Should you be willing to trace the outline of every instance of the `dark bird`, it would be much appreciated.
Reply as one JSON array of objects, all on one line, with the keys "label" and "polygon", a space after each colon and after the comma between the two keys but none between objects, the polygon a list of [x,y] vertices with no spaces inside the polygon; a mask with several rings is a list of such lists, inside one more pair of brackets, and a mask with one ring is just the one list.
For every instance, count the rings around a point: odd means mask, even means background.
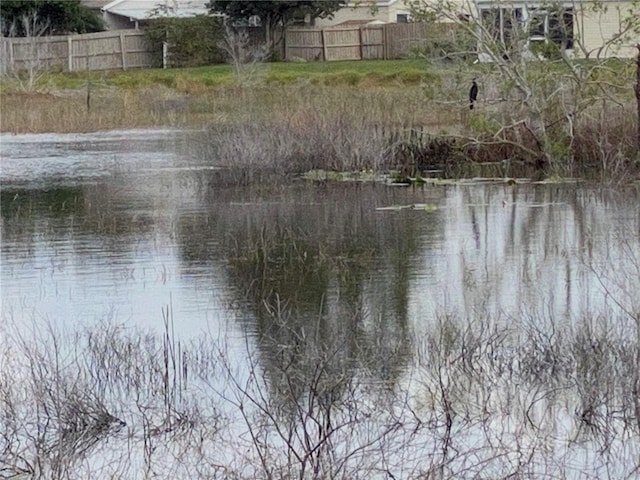
[{"label": "dark bird", "polygon": [[470,107],[471,111],[474,107],[474,103],[477,99],[478,91],[478,86],[476,82],[475,77],[472,81],[472,85],[469,92],[469,97]]}]

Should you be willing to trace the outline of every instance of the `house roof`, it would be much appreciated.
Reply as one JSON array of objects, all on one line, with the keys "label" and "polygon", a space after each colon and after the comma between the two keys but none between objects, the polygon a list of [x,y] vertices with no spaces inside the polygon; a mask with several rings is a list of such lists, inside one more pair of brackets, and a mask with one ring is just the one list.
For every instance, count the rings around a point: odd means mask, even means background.
[{"label": "house roof", "polygon": [[385,22],[379,20],[365,19],[353,19],[347,20],[333,26],[338,27],[348,27],[361,26],[373,24],[384,24]]},{"label": "house roof", "polygon": [[99,9],[103,7],[112,1],[113,0],[81,0],[81,5],[82,5],[88,8],[95,9]]},{"label": "house roof", "polygon": [[209,12],[206,6],[209,0],[114,0],[100,8],[101,11],[135,20],[146,20],[153,17],[189,17],[208,14]]},{"label": "house roof", "polygon": [[364,0],[366,1],[358,0],[351,0],[347,1],[346,8],[365,7],[377,7],[377,8],[390,6],[392,4],[397,2],[399,0]]}]

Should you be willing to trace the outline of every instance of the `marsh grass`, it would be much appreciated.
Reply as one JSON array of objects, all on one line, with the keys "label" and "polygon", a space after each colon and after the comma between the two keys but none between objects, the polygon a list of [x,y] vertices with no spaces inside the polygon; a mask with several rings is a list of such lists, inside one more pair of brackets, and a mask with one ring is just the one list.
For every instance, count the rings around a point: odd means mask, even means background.
[{"label": "marsh grass", "polygon": [[[523,122],[503,129],[513,121],[514,108],[521,103],[486,64],[474,68],[484,79],[482,100],[471,115],[466,100],[469,71],[463,64],[443,65],[416,60],[390,61],[283,63],[259,64],[259,75],[250,81],[234,77],[230,65],[177,70],[154,70],[92,74],[50,74],[42,78],[40,93],[17,93],[8,80],[2,81],[2,111],[0,129],[12,132],[79,132],[127,128],[178,127],[208,127],[210,135],[198,149],[214,163],[234,169],[233,177],[242,182],[261,181],[265,172],[279,175],[317,169],[348,171],[369,170],[380,172],[395,170],[412,177],[437,168],[444,176],[463,175],[475,169],[450,168],[465,162],[471,165],[506,162],[523,165],[535,175],[594,176],[607,180],[636,174],[639,168],[635,157],[632,112],[613,103],[608,106],[593,106],[568,133],[563,123],[549,129],[550,145],[542,145]],[[561,110],[549,118],[565,118]],[[628,64],[613,66],[625,72]],[[622,89],[617,83],[614,94]]]},{"label": "marsh grass", "polygon": [[[36,133],[41,132],[79,132],[126,128],[148,128],[160,126],[191,127],[230,125],[239,128],[250,127],[269,121],[275,125],[290,116],[300,121],[300,117],[307,116],[322,127],[338,118],[356,119],[360,124],[395,126],[414,122],[430,124],[434,130],[451,120],[451,115],[443,111],[443,116],[433,116],[433,109],[420,96],[419,87],[407,87],[403,89],[378,87],[373,88],[311,86],[303,83],[246,88],[231,86],[211,88],[200,85],[192,86],[189,79],[177,79],[177,89],[159,85],[130,89],[92,86],[89,107],[85,90],[73,90],[61,92],[33,94],[5,93],[2,97],[1,127],[3,131]],[[340,135],[335,128],[333,134]]]},{"label": "marsh grass", "polygon": [[598,477],[604,474],[627,479],[638,470],[638,430],[633,387],[638,349],[634,323],[622,318],[587,317],[568,325],[534,315],[520,319],[493,318],[480,314],[470,319],[441,314],[424,333],[410,341],[415,360],[408,360],[396,377],[380,382],[375,350],[362,354],[349,338],[296,321],[295,310],[274,296],[262,304],[271,327],[234,345],[209,335],[180,345],[173,332],[170,306],[163,310],[163,332],[142,332],[109,322],[67,334],[50,329],[32,339],[12,333],[2,347],[1,377],[21,380],[0,382],[0,463],[4,474],[44,478],[181,478],[466,478],[473,477],[534,479],[558,474],[566,478]]},{"label": "marsh grass", "polygon": [[[379,101],[378,96],[393,97],[397,105],[389,118],[379,116],[371,122],[396,122],[398,117],[411,118],[416,114],[416,109],[425,105],[417,90],[422,82],[439,74],[428,72],[425,62],[413,60],[384,62],[378,61],[320,63],[271,63],[261,65],[259,82],[246,86],[235,78],[231,66],[225,65],[187,69],[92,73],[45,74],[40,81],[37,91],[30,94],[20,93],[8,77],[0,82],[2,108],[1,129],[12,133],[97,131],[102,129],[165,126],[199,126],[228,121],[242,121],[248,118],[247,111],[255,113],[259,106],[263,106],[261,116],[271,114],[285,114],[290,106],[303,103],[313,112],[344,107],[359,108],[364,97],[375,108],[386,104],[387,100]],[[360,95],[352,105],[349,100],[355,87]],[[92,92],[87,103],[87,85]],[[413,103],[417,104],[415,108],[402,109]],[[445,124],[450,120],[444,119],[437,123]],[[434,118],[431,112],[424,117]]]}]

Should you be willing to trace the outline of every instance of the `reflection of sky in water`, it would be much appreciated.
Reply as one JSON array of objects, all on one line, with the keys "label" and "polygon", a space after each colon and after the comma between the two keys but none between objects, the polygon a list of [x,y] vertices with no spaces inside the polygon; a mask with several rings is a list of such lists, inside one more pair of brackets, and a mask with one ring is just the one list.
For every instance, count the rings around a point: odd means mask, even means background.
[{"label": "reflection of sky in water", "polygon": [[[1,135],[0,140],[3,190],[24,195],[22,188],[48,190],[54,188],[109,184],[110,190],[106,197],[97,194],[88,201],[98,203],[105,201],[124,211],[132,223],[144,224],[145,219],[155,226],[140,235],[100,236],[78,229],[83,220],[52,216],[42,204],[33,215],[25,216],[24,223],[33,228],[25,230],[28,235],[8,238],[3,226],[2,265],[2,293],[3,317],[18,322],[47,319],[70,326],[77,324],[89,324],[105,319],[131,324],[144,328],[162,328],[162,309],[171,303],[175,312],[174,321],[179,332],[191,334],[210,328],[225,308],[222,284],[204,268],[183,266],[169,227],[179,208],[190,208],[191,191],[185,193],[180,184],[168,185],[154,173],[163,169],[180,172],[185,160],[175,153],[185,134],[168,130],[59,135]],[[161,195],[167,194],[184,201],[173,209]],[[165,206],[169,210],[153,211]]]},{"label": "reflection of sky in water", "polygon": [[[402,331],[405,317],[414,333],[433,325],[435,317],[446,312],[461,316],[498,315],[510,322],[533,314],[537,319],[553,317],[559,322],[575,321],[583,314],[617,311],[605,287],[623,307],[637,308],[640,274],[640,213],[634,192],[599,191],[574,185],[507,186],[503,185],[428,186],[416,189],[371,185],[288,188],[267,192],[223,189],[209,183],[210,168],[191,152],[187,135],[168,130],[69,135],[0,135],[3,192],[2,217],[1,295],[3,323],[24,324],[46,320],[72,331],[78,324],[91,325],[104,319],[162,332],[164,308],[171,304],[177,336],[208,340],[223,333],[240,380],[248,376],[247,357],[262,346],[250,339],[246,345],[239,339],[241,323],[234,321],[240,304],[245,298],[246,278],[227,267],[228,235],[241,235],[264,222],[300,233],[300,241],[307,237],[337,244],[339,254],[359,247],[376,255],[361,271],[354,267],[357,289],[341,277],[326,280],[327,338],[341,342],[340,332],[361,334],[354,358],[365,343],[372,351],[395,352],[393,342],[403,343],[412,335]],[[563,458],[564,440],[575,420],[569,408],[550,414],[540,398],[531,414],[540,422],[557,420],[557,455]],[[398,385],[410,384],[414,394],[424,387],[408,365],[386,365],[396,360],[384,358],[372,370],[387,368]],[[351,312],[339,302],[351,295],[361,295],[353,303],[370,315],[350,331]],[[495,431],[518,431],[522,426],[518,418],[495,418]],[[572,462],[588,464],[589,445],[565,457]],[[515,385],[497,386],[512,399],[528,393]],[[422,209],[376,210],[377,206],[424,204]],[[485,431],[462,431],[469,443],[482,438]],[[633,458],[637,444],[629,441],[624,457]],[[379,314],[387,322],[379,331],[371,327]],[[410,452],[420,466],[419,449]],[[270,359],[260,357],[267,372]],[[389,338],[372,339],[371,332]],[[212,337],[198,336],[205,329]],[[407,361],[400,353],[392,357]]]},{"label": "reflection of sky in water", "polygon": [[59,183],[76,184],[111,176],[123,170],[141,170],[145,168],[155,168],[180,163],[180,158],[175,153],[176,145],[185,141],[185,133],[172,130],[132,130],[128,131],[115,131],[85,134],[26,134],[20,135],[0,134],[0,157],[2,161],[2,182],[23,185],[36,185],[46,187]]},{"label": "reflection of sky in water", "polygon": [[414,313],[410,316],[418,321],[426,312],[435,313],[444,309],[464,317],[466,313],[485,312],[517,318],[529,314],[549,315],[569,320],[588,313],[605,313],[615,304],[605,297],[603,287],[597,279],[615,275],[615,282],[605,282],[614,292],[620,283],[629,283],[627,293],[640,287],[632,265],[640,261],[637,208],[629,208],[621,197],[620,202],[609,202],[585,189],[567,186],[565,195],[555,195],[550,191],[519,191],[514,195],[510,189],[460,188],[447,189],[442,214],[443,241],[429,250],[424,250],[416,268],[412,294]]},{"label": "reflection of sky in water", "polygon": [[[44,204],[36,207],[22,222],[3,218],[2,273],[3,315],[21,323],[26,318],[46,318],[65,323],[91,323],[107,317],[145,327],[162,326],[161,310],[171,302],[179,331],[192,334],[215,326],[224,318],[227,306],[242,297],[241,286],[229,286],[219,249],[226,231],[207,231],[205,223],[220,221],[242,223],[242,217],[284,218],[295,208],[304,232],[345,220],[334,212],[345,211],[344,216],[363,217],[381,234],[395,222],[404,228],[395,235],[415,235],[416,249],[407,252],[408,295],[406,299],[409,319],[418,330],[443,312],[464,316],[482,312],[514,318],[534,312],[569,319],[591,311],[605,312],[605,294],[592,269],[607,276],[612,293],[623,280],[627,293],[639,283],[629,270],[629,259],[638,259],[638,208],[614,192],[600,193],[573,185],[506,186],[502,185],[430,186],[417,190],[366,185],[350,197],[334,197],[332,192],[272,197],[265,195],[223,197],[207,186],[208,167],[188,153],[189,137],[184,133],[169,130],[62,135],[1,135],[3,189],[7,190],[4,203],[10,203],[11,192],[45,191],[53,187],[68,186],[82,189],[82,213],[90,218],[75,218],[73,214],[52,215]],[[380,259],[374,283],[396,282],[399,274],[392,264]],[[426,208],[374,212],[377,205],[424,203]],[[193,241],[183,225],[206,232]],[[105,234],[82,228],[82,222],[101,226]],[[404,242],[387,233],[390,250]],[[375,288],[364,295],[377,296]],[[12,222],[10,235],[5,222]]]},{"label": "reflection of sky in water", "polygon": [[73,245],[63,241],[44,244],[36,243],[33,257],[18,263],[3,257],[2,290],[4,316],[17,316],[16,321],[22,321],[25,314],[30,312],[35,320],[45,318],[71,326],[75,324],[92,324],[104,318],[144,328],[162,328],[162,309],[171,303],[174,311],[181,314],[174,317],[176,327],[180,332],[194,334],[210,327],[209,323],[224,312],[223,299],[216,296],[224,287],[207,272],[194,270],[184,272],[173,246],[157,250],[151,242],[139,242],[134,252],[104,254],[92,243]]}]

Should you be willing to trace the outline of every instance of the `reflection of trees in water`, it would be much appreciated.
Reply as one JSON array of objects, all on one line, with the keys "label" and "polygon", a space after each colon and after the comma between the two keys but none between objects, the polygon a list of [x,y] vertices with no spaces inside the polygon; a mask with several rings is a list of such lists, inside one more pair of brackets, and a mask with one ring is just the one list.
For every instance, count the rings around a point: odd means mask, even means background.
[{"label": "reflection of trees in water", "polygon": [[120,254],[136,251],[138,240],[147,238],[155,230],[167,226],[158,223],[158,215],[148,204],[129,198],[124,198],[117,186],[110,184],[89,184],[80,186],[52,186],[40,188],[10,189],[1,191],[0,205],[3,227],[4,250],[13,257],[34,255],[36,244],[41,244],[75,250],[80,253],[92,256],[113,252]]},{"label": "reflection of trees in water", "polygon": [[[47,189],[1,189],[0,194],[0,210],[2,218],[3,249],[13,257],[33,252],[37,234],[42,232],[49,233],[57,223],[71,223],[74,217],[80,215],[83,209],[84,198],[82,188],[78,187],[60,187]],[[11,245],[16,245],[20,248],[13,249]]]},{"label": "reflection of trees in water", "polygon": [[446,279],[447,304],[443,305],[436,295],[424,301],[435,310],[451,309],[463,317],[481,309],[488,310],[495,316],[526,312],[551,313],[569,318],[593,308],[603,292],[591,273],[591,266],[621,264],[625,239],[637,238],[638,219],[634,209],[625,208],[625,202],[633,206],[636,197],[628,192],[605,191],[573,185],[527,185],[515,186],[478,185],[448,190],[446,204],[451,215],[442,216],[445,241],[437,255],[425,259],[431,268],[439,272],[437,280]]},{"label": "reflection of trees in water", "polygon": [[[410,344],[407,326],[409,271],[416,253],[418,232],[415,224],[401,215],[381,215],[374,207],[398,202],[396,197],[409,194],[390,192],[382,188],[337,185],[319,189],[307,186],[291,187],[264,196],[259,192],[216,192],[211,201],[216,204],[204,223],[208,238],[225,239],[215,248],[202,248],[202,242],[195,239],[195,221],[204,222],[192,218],[180,224],[186,255],[192,260],[199,254],[211,261],[213,256],[225,257],[227,282],[256,323],[248,327],[260,338],[261,362],[273,378],[275,390],[281,378],[294,379],[301,394],[320,373],[324,381],[348,381],[356,371],[370,373],[377,379],[393,381],[406,363]],[[319,364],[323,364],[323,372],[316,371]]]},{"label": "reflection of trees in water", "polygon": [[[320,389],[325,401],[336,400],[348,383],[354,368],[390,375],[404,363],[407,345],[406,314],[407,291],[387,288],[406,274],[390,262],[390,257],[408,249],[398,247],[390,236],[392,231],[376,226],[375,211],[355,211],[345,202],[333,202],[328,205],[292,205],[286,217],[275,218],[270,215],[254,218],[251,227],[236,232],[229,270],[229,279],[239,290],[245,289],[249,306],[256,321],[267,369],[279,386],[283,380],[298,385],[289,395]],[[272,307],[276,299],[286,305],[291,313],[278,319],[269,314],[265,305]],[[410,243],[412,235],[406,234],[405,239]],[[323,371],[317,371],[317,365],[323,365]],[[398,304],[404,307],[394,310]]]}]

